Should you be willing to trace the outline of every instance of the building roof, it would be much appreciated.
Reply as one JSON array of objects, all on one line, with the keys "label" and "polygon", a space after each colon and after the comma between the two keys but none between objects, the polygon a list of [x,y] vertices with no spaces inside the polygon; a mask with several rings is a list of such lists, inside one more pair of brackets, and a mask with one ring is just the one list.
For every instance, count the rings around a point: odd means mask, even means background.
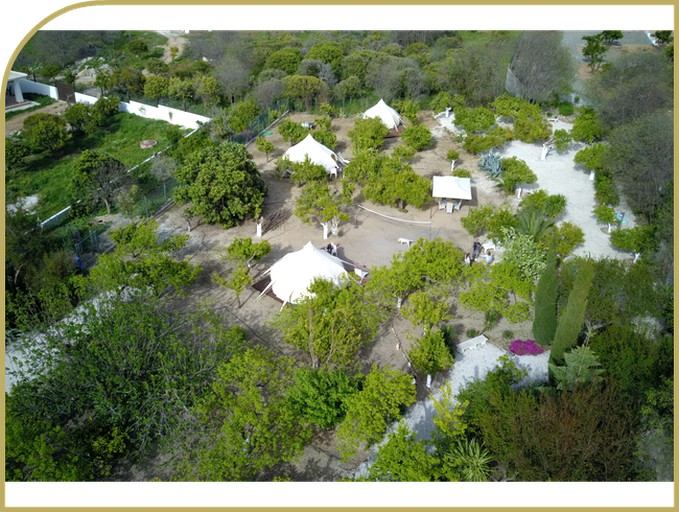
[{"label": "building roof", "polygon": [[18,79],[24,78],[28,77],[26,73],[19,72],[11,70],[9,76],[8,81],[12,81]]},{"label": "building roof", "polygon": [[433,184],[432,197],[441,198],[472,200],[471,187],[471,182],[470,178],[466,178],[451,176],[433,176]]}]

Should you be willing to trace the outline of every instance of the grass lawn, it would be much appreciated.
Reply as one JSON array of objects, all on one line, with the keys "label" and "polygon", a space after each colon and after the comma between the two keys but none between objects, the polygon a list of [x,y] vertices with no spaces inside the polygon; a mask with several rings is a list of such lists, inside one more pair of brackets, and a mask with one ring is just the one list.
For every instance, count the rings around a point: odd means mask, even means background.
[{"label": "grass lawn", "polygon": [[[169,146],[170,133],[177,128],[163,121],[145,119],[131,114],[120,113],[115,115],[111,124],[95,134],[87,136],[79,136],[72,141],[65,156],[42,155],[30,161],[25,168],[6,177],[6,185],[7,203],[11,203],[22,197],[37,194],[41,197],[36,211],[42,220],[70,205],[69,188],[73,163],[84,149],[88,149],[110,155],[121,161],[128,169],[138,164],[156,152]],[[147,139],[158,140],[154,149],[140,149],[139,142]]]}]

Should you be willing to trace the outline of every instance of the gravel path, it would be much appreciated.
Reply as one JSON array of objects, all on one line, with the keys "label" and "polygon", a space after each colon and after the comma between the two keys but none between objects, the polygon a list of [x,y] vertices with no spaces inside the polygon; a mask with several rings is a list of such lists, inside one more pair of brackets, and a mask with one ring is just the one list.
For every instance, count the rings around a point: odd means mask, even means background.
[{"label": "gravel path", "polygon": [[[511,360],[515,362],[518,368],[526,371],[527,375],[519,385],[546,382],[548,378],[548,367],[549,351],[536,356],[517,356],[491,344],[487,343],[456,354],[453,368],[446,373],[442,387],[437,387],[432,394],[437,401],[441,399],[443,386],[448,383],[455,398],[471,382],[485,379],[489,371],[497,367],[499,358],[504,355],[509,355]],[[404,420],[417,439],[429,440],[434,429],[433,419],[435,415],[435,411],[432,396],[425,400],[416,402],[406,413]],[[399,424],[393,423],[382,442],[371,447],[367,460],[360,465],[353,476],[357,477],[366,476],[369,468],[375,460],[378,448],[384,444],[389,433],[394,432]]]},{"label": "gravel path", "polygon": [[[574,163],[575,154],[585,146],[574,143],[568,151],[560,152],[552,149],[544,160],[540,160],[542,149],[542,144],[530,144],[518,141],[513,141],[501,151],[502,158],[515,156],[525,161],[538,178],[537,183],[527,187],[526,190],[542,188],[550,194],[561,194],[566,197],[567,203],[565,215],[561,220],[573,223],[583,229],[585,242],[573,251],[574,256],[590,256],[597,259],[606,257],[620,259],[631,258],[631,254],[617,250],[610,244],[610,236],[604,226],[598,223],[592,211],[596,205],[594,197],[594,186],[589,173]],[[622,199],[621,205],[616,208],[617,213],[624,213],[623,228],[635,227],[634,215]],[[552,122],[553,130],[563,129],[570,131],[573,125],[562,121]]]}]

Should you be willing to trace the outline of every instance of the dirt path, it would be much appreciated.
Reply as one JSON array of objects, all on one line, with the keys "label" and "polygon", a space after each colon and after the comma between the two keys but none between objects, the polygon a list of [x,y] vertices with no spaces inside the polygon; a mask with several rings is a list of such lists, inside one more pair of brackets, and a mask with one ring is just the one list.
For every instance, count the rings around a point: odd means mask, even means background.
[{"label": "dirt path", "polygon": [[170,48],[175,47],[178,49],[177,57],[182,54],[187,43],[186,34],[184,31],[155,31],[158,33],[168,38],[167,42],[162,46],[164,50],[163,60],[165,63],[169,63],[173,60]]},{"label": "dirt path", "polygon": [[29,116],[37,113],[62,114],[68,107],[68,103],[63,101],[56,101],[56,102],[39,109],[34,110],[13,116],[5,122],[5,136],[8,136],[22,129],[24,120]]},{"label": "dirt path", "polygon": [[[339,234],[323,241],[320,225],[303,223],[293,215],[275,229],[264,233],[262,238],[271,242],[272,252],[253,269],[253,274],[264,271],[285,254],[299,249],[309,241],[320,248],[331,241],[337,245],[340,257],[368,268],[389,265],[393,256],[406,250],[397,240],[402,237],[415,240],[421,237],[428,239],[438,237],[452,242],[466,253],[471,249],[473,239],[461,225],[461,219],[477,204],[502,204],[506,200],[478,167],[476,157],[467,156],[459,165],[473,172],[472,194],[474,199],[457,212],[450,214],[428,207],[402,212],[394,208],[361,201],[362,205],[377,213],[355,208],[351,211],[351,219],[340,227]],[[197,225],[193,218],[190,240],[182,255],[204,267],[203,278],[191,288],[185,307],[206,301],[230,323],[237,323],[246,328],[250,335],[279,353],[291,355],[304,360],[305,356],[283,342],[277,332],[270,327],[270,322],[281,308],[280,303],[266,296],[257,300],[258,293],[252,289],[245,291],[241,297],[244,305],[237,307],[233,293],[212,283],[209,277],[212,272],[224,272],[229,265],[221,256],[225,247],[238,237],[255,237],[255,224],[251,221],[230,230],[204,224]],[[348,463],[342,463],[331,436],[321,436],[309,445],[299,461],[279,469],[282,473],[297,481],[333,481],[352,473],[368,454],[360,454]],[[404,319],[398,318],[383,325],[376,340],[363,352],[362,361],[367,365],[375,362],[380,367],[390,366],[405,372],[409,371],[403,354],[395,349],[399,340],[404,350],[409,351],[413,338],[420,335]],[[274,128],[268,138],[277,149],[268,159],[252,145],[248,148],[270,189],[264,207],[265,219],[281,208],[293,209],[294,201],[301,189],[275,176],[275,160],[289,147]],[[450,174],[450,162],[444,158],[449,149],[460,147],[453,137],[439,127],[431,112],[422,112],[421,119],[436,135],[432,148],[418,154],[411,164],[415,171],[425,177]],[[451,322],[461,342],[470,327],[481,331],[484,322],[483,315],[478,313],[471,314],[452,304],[454,318]],[[187,233],[187,223],[183,215],[184,207],[176,206],[158,217],[160,231],[169,234]],[[352,155],[348,131],[353,127],[354,119],[332,119],[341,154],[350,161]],[[527,337],[530,332],[530,324],[511,325],[503,320],[497,327],[486,333],[491,341],[501,345],[503,330],[511,329],[517,337]],[[295,114],[289,118],[297,122],[314,120],[312,115]],[[389,152],[400,143],[397,138],[386,141],[384,149]]]}]

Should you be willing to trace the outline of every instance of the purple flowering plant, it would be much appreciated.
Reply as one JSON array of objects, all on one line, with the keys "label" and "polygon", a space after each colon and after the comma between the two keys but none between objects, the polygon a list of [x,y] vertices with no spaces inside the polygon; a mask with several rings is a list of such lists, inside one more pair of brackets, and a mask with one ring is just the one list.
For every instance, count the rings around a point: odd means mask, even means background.
[{"label": "purple flowering plant", "polygon": [[508,350],[515,354],[520,355],[536,355],[540,354],[544,352],[543,348],[536,344],[535,340],[527,339],[529,340],[523,340],[517,339],[509,344]]}]

